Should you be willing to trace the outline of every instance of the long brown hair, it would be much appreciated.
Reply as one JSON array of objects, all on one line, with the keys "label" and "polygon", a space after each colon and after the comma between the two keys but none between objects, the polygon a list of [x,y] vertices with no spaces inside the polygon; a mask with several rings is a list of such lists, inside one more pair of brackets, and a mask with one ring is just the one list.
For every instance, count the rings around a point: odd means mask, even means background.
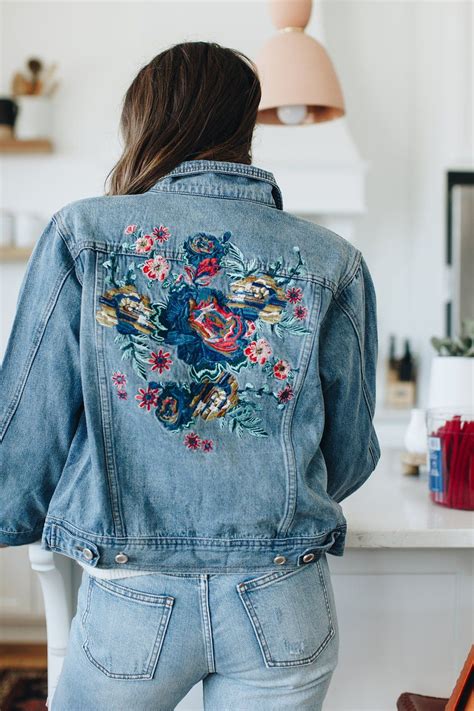
[{"label": "long brown hair", "polygon": [[184,160],[199,159],[251,163],[251,145],[261,94],[259,78],[254,63],[240,51],[220,46],[216,43],[199,41],[175,44],[159,54],[140,70],[125,94],[120,125],[124,146],[122,155],[107,177],[109,181],[109,195],[142,193]]}]

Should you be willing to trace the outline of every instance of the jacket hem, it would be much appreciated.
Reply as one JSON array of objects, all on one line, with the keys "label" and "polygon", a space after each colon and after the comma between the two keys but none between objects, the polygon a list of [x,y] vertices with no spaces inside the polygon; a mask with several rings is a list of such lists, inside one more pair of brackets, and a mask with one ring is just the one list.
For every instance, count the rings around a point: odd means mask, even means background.
[{"label": "jacket hem", "polygon": [[[314,554],[310,561],[315,561],[325,553],[343,556],[347,525],[343,524],[315,536],[302,536],[275,538],[204,538],[188,536],[124,537],[102,536],[81,531],[68,523],[47,519],[43,532],[42,547],[80,561],[86,561],[88,565],[100,569],[119,568],[123,570],[138,570],[170,572],[235,572],[253,570],[291,569],[307,563],[303,559],[309,552]],[[116,558],[117,554],[125,554],[125,563],[117,564]],[[274,562],[277,555],[280,562],[284,558],[284,563]]]}]

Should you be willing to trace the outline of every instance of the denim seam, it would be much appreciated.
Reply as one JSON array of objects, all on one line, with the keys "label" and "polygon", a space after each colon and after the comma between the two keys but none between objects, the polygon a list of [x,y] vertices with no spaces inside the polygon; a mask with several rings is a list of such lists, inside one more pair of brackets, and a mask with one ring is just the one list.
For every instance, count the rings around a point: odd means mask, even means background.
[{"label": "denim seam", "polygon": [[[96,348],[96,357],[97,375],[99,394],[99,404],[104,444],[104,452],[112,518],[114,529],[114,534],[124,535],[126,533],[124,524],[117,478],[115,455],[113,446],[111,426],[112,420],[110,402],[108,398],[107,378],[105,374],[104,343],[105,334],[104,329],[99,326],[96,319],[94,325]],[[94,292],[93,298],[95,307],[97,296],[102,289],[103,281],[99,274],[99,267],[100,261],[96,258],[95,269]]]},{"label": "denim seam", "polygon": [[337,529],[343,531],[347,529],[347,524],[342,524],[323,531],[315,535],[275,538],[267,537],[247,539],[237,538],[227,538],[223,539],[185,536],[163,536],[159,537],[153,536],[124,536],[102,535],[87,531],[61,519],[48,515],[46,519],[46,525],[63,530],[72,536],[76,535],[84,537],[91,541],[104,542],[108,541],[120,545],[130,544],[144,547],[148,547],[151,541],[157,545],[161,543],[167,545],[171,542],[195,546],[195,541],[208,542],[209,547],[218,545],[219,548],[225,547],[230,543],[233,548],[238,541],[243,547],[260,547],[262,543],[271,543],[270,549],[276,549],[284,543],[290,545],[307,544],[309,540],[316,546],[320,540]]},{"label": "denim seam", "polygon": [[208,672],[212,673],[216,671],[213,644],[212,624],[210,619],[209,602],[208,598],[209,592],[209,587],[207,577],[206,575],[200,575],[199,583],[200,597],[200,607],[203,630],[204,644],[208,666]]},{"label": "denim seam", "polygon": [[17,386],[5,411],[0,421],[0,442],[2,441],[7,431],[14,414],[20,402],[22,394],[24,388],[49,321],[53,313],[63,287],[74,268],[73,264],[58,275],[50,296],[36,329],[26,362],[19,376]]},{"label": "denim seam", "polygon": [[[147,259],[146,255],[137,254],[126,249],[119,243],[110,242],[106,243],[93,240],[82,240],[78,246],[75,255],[75,259],[84,250],[92,249],[93,251],[108,254],[112,253],[131,258],[140,258]],[[334,294],[337,292],[338,284],[327,277],[322,277],[311,272],[307,272],[303,275],[293,275],[289,271],[282,269],[278,274],[282,276],[290,276],[294,279],[301,281],[311,282],[322,286],[329,289]],[[160,252],[166,259],[176,261],[184,261],[184,252],[170,249],[162,248]],[[261,271],[267,271],[270,265],[262,261],[257,268]]]},{"label": "denim seam", "polygon": [[164,186],[159,188],[153,188],[149,191],[152,192],[159,193],[157,192],[171,193],[208,198],[250,202],[258,204],[271,209],[276,209],[283,210],[279,208],[276,203],[262,200],[262,199],[239,195],[240,196],[218,193],[213,194],[209,191],[205,193],[198,189],[194,190],[180,188],[177,186],[172,187],[170,186]]},{"label": "denim seam", "polygon": [[63,220],[59,213],[55,213],[52,218],[53,222],[54,222],[59,235],[64,243],[71,258],[74,264],[74,268],[76,276],[82,288],[83,286],[83,281],[82,274],[80,275],[77,268],[77,264],[78,260],[74,257],[70,242],[72,243],[73,241],[67,234]]},{"label": "denim seam", "polygon": [[317,322],[319,317],[320,295],[320,290],[315,287],[313,297],[309,331],[305,336],[298,365],[298,384],[295,388],[296,395],[290,403],[290,407],[286,409],[283,415],[281,425],[281,433],[283,444],[284,456],[287,469],[288,487],[288,494],[285,514],[277,532],[278,535],[286,534],[292,525],[296,511],[297,497],[297,466],[295,448],[292,435],[292,429],[294,421],[294,415],[306,378],[309,366],[310,357],[314,342]]}]

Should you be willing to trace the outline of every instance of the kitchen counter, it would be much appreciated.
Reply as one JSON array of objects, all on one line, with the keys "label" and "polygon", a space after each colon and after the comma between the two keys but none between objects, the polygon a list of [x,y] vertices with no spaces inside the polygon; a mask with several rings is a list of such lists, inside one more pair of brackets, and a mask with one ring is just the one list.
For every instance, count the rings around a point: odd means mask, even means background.
[{"label": "kitchen counter", "polygon": [[362,487],[341,503],[348,526],[346,548],[474,548],[474,512],[447,508],[431,501],[428,488],[428,475],[426,469],[418,476],[403,475],[401,461],[402,449],[382,448],[382,454],[376,469]]}]

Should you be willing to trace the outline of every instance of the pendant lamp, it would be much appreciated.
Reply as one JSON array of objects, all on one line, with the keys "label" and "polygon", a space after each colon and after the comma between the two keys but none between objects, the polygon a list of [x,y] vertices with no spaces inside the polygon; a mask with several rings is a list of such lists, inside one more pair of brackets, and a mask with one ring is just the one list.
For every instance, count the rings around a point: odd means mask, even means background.
[{"label": "pendant lamp", "polygon": [[270,0],[270,11],[273,23],[278,32],[266,42],[256,59],[256,63],[262,87],[262,96],[256,122],[266,124],[302,125],[328,121],[345,115],[344,101],[341,88],[333,65],[324,47],[304,31],[311,16],[312,4],[311,0]]}]

